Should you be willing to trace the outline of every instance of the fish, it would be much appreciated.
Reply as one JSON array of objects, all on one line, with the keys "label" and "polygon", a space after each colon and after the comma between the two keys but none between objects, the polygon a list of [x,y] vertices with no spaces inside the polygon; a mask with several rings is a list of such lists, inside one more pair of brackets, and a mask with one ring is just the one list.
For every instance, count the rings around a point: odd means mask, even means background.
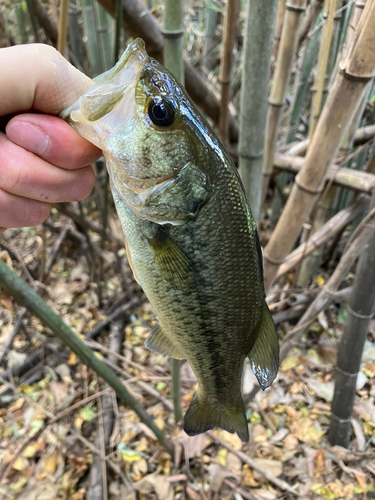
[{"label": "fish", "polygon": [[76,131],[103,151],[109,175],[112,194],[125,237],[127,257],[135,278],[144,291],[158,318],[145,343],[146,348],[177,359],[186,359],[196,375],[198,387],[184,417],[183,428],[188,435],[198,435],[216,426],[237,434],[245,442],[249,440],[248,424],[241,390],[244,365],[246,357],[263,390],[270,386],[277,375],[279,364],[279,350],[278,335],[265,299],[262,264],[262,252],[255,222],[237,170],[231,158],[211,127],[201,115],[183,88],[166,68],[147,55],[142,39],[135,39],[127,48],[115,67],[96,78],[94,86],[60,114]]}]

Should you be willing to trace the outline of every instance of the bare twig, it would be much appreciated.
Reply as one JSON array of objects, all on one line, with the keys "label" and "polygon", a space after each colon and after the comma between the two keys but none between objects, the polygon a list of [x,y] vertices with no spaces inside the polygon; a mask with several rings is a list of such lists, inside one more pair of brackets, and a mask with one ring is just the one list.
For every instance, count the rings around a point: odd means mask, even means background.
[{"label": "bare twig", "polygon": [[232,453],[239,457],[242,461],[261,474],[270,482],[282,490],[293,494],[298,496],[298,492],[293,488],[289,486],[286,482],[274,476],[267,471],[263,469],[259,466],[250,458],[244,453],[236,450],[225,441],[219,437],[211,431],[207,431],[206,434],[212,439],[218,443]]},{"label": "bare twig", "polygon": [[25,317],[27,312],[26,308],[22,308],[21,311],[20,315],[6,344],[3,349],[3,350],[0,354],[0,366],[3,361],[4,358],[12,347],[15,338],[18,334],[22,326],[22,323]]}]

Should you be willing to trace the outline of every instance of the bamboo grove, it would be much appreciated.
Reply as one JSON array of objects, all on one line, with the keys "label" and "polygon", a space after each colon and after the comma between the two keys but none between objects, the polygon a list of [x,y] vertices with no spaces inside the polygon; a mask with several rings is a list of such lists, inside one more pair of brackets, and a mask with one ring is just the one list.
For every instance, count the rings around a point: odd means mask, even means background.
[{"label": "bamboo grove", "polygon": [[[193,0],[75,0],[58,2],[29,0],[25,2],[4,2],[0,8],[0,43],[2,47],[21,43],[40,42],[54,45],[70,62],[93,78],[113,66],[129,40],[141,36],[149,54],[164,64],[182,84],[218,134],[235,161],[260,231],[263,248],[265,288],[268,302],[277,314],[286,314],[281,305],[292,297],[306,296],[307,289],[314,298],[293,309],[293,326],[286,331],[280,326],[281,354],[284,359],[318,317],[345,289],[343,283],[350,273],[355,273],[350,290],[341,294],[347,302],[347,319],[338,350],[329,440],[332,445],[350,446],[352,413],[363,348],[375,309],[375,84],[375,1],[325,0],[234,0],[206,2]],[[89,366],[98,373],[152,430],[163,447],[171,451],[172,445],[150,417],[105,364],[95,358],[92,352],[32,290],[11,274],[5,263],[0,258],[0,287],[39,318]],[[56,210],[71,217],[90,249],[90,232],[100,234],[103,242],[108,239],[120,246],[107,226],[108,212],[113,209],[108,196],[108,177],[99,164],[101,200],[98,221],[85,220],[83,208],[57,204]],[[172,363],[172,395],[176,425],[181,420],[180,361]],[[325,272],[325,285],[316,286],[316,277]],[[99,269],[94,278],[100,291],[101,273]],[[101,265],[94,255],[90,266]]]}]

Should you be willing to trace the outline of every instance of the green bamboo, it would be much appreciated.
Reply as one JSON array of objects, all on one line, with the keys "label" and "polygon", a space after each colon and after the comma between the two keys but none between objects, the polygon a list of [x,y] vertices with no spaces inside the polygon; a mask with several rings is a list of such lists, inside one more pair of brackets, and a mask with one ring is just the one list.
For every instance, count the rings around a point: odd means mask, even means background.
[{"label": "green bamboo", "polygon": [[[166,0],[165,5],[164,32],[163,33],[165,38],[164,55],[164,64],[179,82],[183,85],[184,83],[183,43],[184,26],[183,25],[183,0]],[[172,396],[174,408],[175,422],[179,422],[182,418],[181,400],[180,361],[172,358],[171,364],[172,368]]]},{"label": "green bamboo", "polygon": [[317,28],[321,21],[321,16],[318,16],[314,31],[305,49],[299,77],[295,87],[297,87],[290,117],[289,128],[289,132],[287,138],[287,143],[292,143],[295,139],[295,135],[298,124],[300,120],[300,116],[302,112],[306,97],[307,91],[311,83],[311,74],[317,59],[319,47],[318,43],[320,30]]},{"label": "green bamboo", "polygon": [[[367,338],[370,322],[375,312],[375,282],[374,278],[375,272],[375,232],[373,232],[359,260],[356,275],[348,308],[348,314],[343,335],[339,346],[335,377],[335,390],[331,410],[331,422],[329,434],[329,441],[332,446],[339,445],[346,448],[350,447],[351,421],[356,390],[357,377],[359,372],[364,344]],[[375,207],[375,190],[372,196],[370,209]]]},{"label": "green bamboo", "polygon": [[8,294],[13,297],[18,304],[27,308],[30,312],[41,320],[44,325],[51,329],[54,334],[78,356],[83,363],[92,369],[112,387],[120,398],[124,400],[125,402],[153,432],[161,444],[170,452],[172,452],[171,444],[167,440],[164,434],[156,425],[152,418],[140,404],[129,392],[113,372],[104,362],[100,361],[93,351],[83,343],[67,325],[52,310],[36,293],[33,289],[29,286],[20,278],[0,259],[0,287]]},{"label": "green bamboo", "polygon": [[[259,187],[262,183],[263,148],[264,146],[268,91],[268,84],[270,77],[271,65],[270,65],[273,46],[274,30],[277,7],[277,1],[251,0],[247,6],[247,21],[243,59],[244,63],[241,91],[239,147],[239,170],[256,222],[259,224],[261,204],[261,191]],[[262,22],[258,22],[261,17]]]},{"label": "green bamboo", "polygon": [[81,27],[79,21],[79,14],[76,0],[70,0],[69,5],[69,21],[68,25],[70,46],[71,46],[72,51],[76,58],[81,68],[84,68],[84,56],[82,38],[82,32]]},{"label": "green bamboo", "polygon": [[26,0],[27,8],[29,15],[31,25],[35,40],[35,42],[39,42],[40,41],[38,31],[38,26],[34,10],[33,1],[31,0]]},{"label": "green bamboo", "polygon": [[95,77],[100,74],[104,72],[101,60],[99,44],[96,28],[94,8],[93,5],[93,0],[81,0],[82,11],[84,31],[87,39],[86,44],[88,55],[91,71],[91,77]]},{"label": "green bamboo", "polygon": [[119,58],[120,45],[121,31],[123,19],[123,17],[122,0],[115,0],[115,5],[116,9],[115,16],[115,27],[114,60],[116,64]]},{"label": "green bamboo", "polygon": [[[114,43],[115,39],[113,35],[114,22],[113,19],[101,5],[97,2],[95,2],[94,7],[96,22],[102,64],[104,71],[106,71],[113,67],[115,63],[114,58],[114,50],[115,52]],[[120,25],[121,28],[121,22]]]},{"label": "green bamboo", "polygon": [[215,60],[215,55],[213,49],[215,45],[215,37],[217,22],[218,14],[217,10],[210,5],[207,5],[206,12],[206,25],[204,45],[204,64],[208,71],[212,71]]},{"label": "green bamboo", "polygon": [[28,39],[25,27],[25,17],[24,8],[25,4],[22,0],[16,8],[16,14],[18,29],[22,44],[26,44],[28,41]]}]

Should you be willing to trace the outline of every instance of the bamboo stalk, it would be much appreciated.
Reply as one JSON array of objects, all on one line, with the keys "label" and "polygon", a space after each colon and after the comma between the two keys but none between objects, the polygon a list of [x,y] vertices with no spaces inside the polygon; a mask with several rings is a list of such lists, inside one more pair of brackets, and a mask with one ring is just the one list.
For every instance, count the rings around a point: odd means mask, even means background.
[{"label": "bamboo stalk", "polygon": [[[263,148],[265,135],[265,119],[267,107],[268,85],[270,74],[270,63],[277,1],[264,2],[264,0],[253,0],[247,3],[247,24],[245,38],[244,54],[243,58],[244,62],[241,91],[239,149],[239,172],[246,192],[249,199],[255,221],[259,223],[260,216],[261,194],[259,187],[262,181]],[[263,19],[261,24],[259,18]]]},{"label": "bamboo stalk", "polygon": [[[356,130],[354,136],[354,146],[362,145],[371,140],[375,135],[375,125],[367,125]],[[309,137],[293,146],[287,151],[287,155],[296,156],[305,156],[310,142]]]},{"label": "bamboo stalk", "polygon": [[[325,181],[326,182],[331,182],[335,185],[341,186],[353,190],[357,190],[364,193],[371,194],[374,184],[374,176],[366,172],[345,168],[340,168],[339,165],[334,164],[329,167]],[[300,157],[294,157],[283,155],[278,155],[274,161],[274,168],[298,174],[303,170],[306,160]]]},{"label": "bamboo stalk", "polygon": [[298,33],[298,29],[301,17],[306,7],[306,0],[288,0],[286,4],[285,16],[281,38],[280,47],[269,99],[269,103],[266,120],[266,130],[264,148],[263,169],[262,196],[261,204],[263,204],[267,191],[270,178],[273,168],[273,162],[276,144],[277,131],[285,98],[290,73],[297,43]]},{"label": "bamboo stalk", "polygon": [[375,2],[366,3],[361,30],[351,53],[340,65],[341,73],[337,75],[318,123],[317,129],[312,139],[304,165],[297,177],[283,212],[264,252],[264,274],[266,291],[270,287],[280,265],[297,236],[305,219],[322,187],[329,165],[333,160],[358,104],[364,93],[368,82],[373,76],[375,72],[375,32],[372,28],[375,24]]},{"label": "bamboo stalk", "polygon": [[82,40],[83,36],[81,31],[80,18],[76,0],[69,0],[69,21],[68,25],[70,45],[73,53],[83,71],[85,60],[84,62],[84,57]]},{"label": "bamboo stalk", "polygon": [[216,31],[218,14],[217,10],[213,8],[208,4],[206,6],[206,25],[204,45],[204,64],[208,71],[212,71],[215,59],[214,54],[213,48],[215,43],[215,35]]},{"label": "bamboo stalk", "polygon": [[102,62],[101,60],[99,44],[96,27],[95,16],[93,4],[93,0],[81,0],[83,21],[84,31],[87,39],[86,44],[88,55],[91,71],[91,77],[95,77],[103,72]]},{"label": "bamboo stalk", "polygon": [[375,208],[373,208],[369,214],[363,220],[354,233],[338,265],[333,273],[318,295],[299,321],[294,329],[289,332],[284,339],[280,351],[280,360],[284,359],[289,351],[293,346],[298,344],[300,337],[307,327],[312,323],[322,310],[324,310],[332,299],[332,294],[336,291],[355,260],[365,247],[369,238],[373,235],[374,231]]},{"label": "bamboo stalk", "polygon": [[51,329],[53,333],[79,357],[84,364],[91,368],[113,388],[119,397],[125,401],[126,403],[153,432],[159,441],[169,452],[173,452],[170,444],[166,439],[165,435],[156,425],[152,418],[140,404],[129,392],[108,366],[97,358],[94,352],[81,341],[75,334],[52,310],[36,293],[33,289],[29,286],[20,278],[0,259],[0,287],[9,295],[14,298],[17,303],[25,307],[33,314],[41,320],[44,325]]},{"label": "bamboo stalk", "polygon": [[25,17],[24,13],[23,2],[20,2],[16,8],[16,14],[18,29],[21,38],[21,42],[22,44],[26,44],[28,40],[27,34],[25,28]]},{"label": "bamboo stalk", "polygon": [[[165,38],[164,55],[164,59],[165,65],[183,86],[184,82],[183,47],[183,36],[184,32],[183,15],[183,0],[166,0],[165,7],[165,11],[164,28],[163,33]],[[181,398],[181,386],[180,373],[181,361],[171,358],[172,376],[172,395],[176,425],[182,419]]]},{"label": "bamboo stalk", "polygon": [[58,34],[57,49],[64,57],[65,55],[67,38],[68,16],[68,10],[69,0],[62,0],[60,6],[59,25]]},{"label": "bamboo stalk", "polygon": [[318,58],[318,65],[315,88],[314,90],[312,102],[309,136],[312,137],[314,133],[320,114],[323,100],[323,93],[326,76],[329,55],[331,46],[334,24],[334,17],[336,4],[336,0],[326,0],[325,7],[325,11],[323,18],[325,22],[323,26],[321,43]]},{"label": "bamboo stalk", "polygon": [[[150,11],[138,0],[127,0],[123,2],[123,27],[125,31],[129,36],[140,37],[144,40],[148,54],[161,62],[163,61],[163,54],[164,40],[161,27]],[[220,108],[220,101],[216,93],[207,83],[191,63],[184,61],[185,81],[185,86],[188,93],[192,99],[202,110],[209,117],[217,124],[219,120]],[[231,142],[238,142],[238,124],[234,115],[230,111],[229,120],[229,136]],[[115,13],[115,4],[114,0],[97,0],[113,17]]]},{"label": "bamboo stalk", "polygon": [[[326,189],[320,197],[314,209],[315,214],[312,219],[311,229],[309,235],[312,236],[323,227],[329,218],[333,209],[332,206],[336,197],[337,186],[328,186],[328,193]],[[314,249],[309,256],[304,255],[298,275],[297,282],[298,287],[306,287],[312,278],[318,270],[323,251],[323,246]]]},{"label": "bamboo stalk", "polygon": [[115,0],[116,4],[115,28],[115,40],[114,57],[115,65],[119,59],[120,43],[120,39],[122,23],[122,0]]},{"label": "bamboo stalk", "polygon": [[31,25],[35,40],[35,42],[40,42],[38,31],[38,27],[36,18],[33,5],[33,0],[26,0],[27,8],[29,14]]},{"label": "bamboo stalk", "polygon": [[310,31],[315,24],[321,10],[324,0],[315,0],[313,4],[310,7],[308,12],[302,22],[301,27],[299,32],[298,47],[300,48],[305,41],[308,37]]},{"label": "bamboo stalk", "polygon": [[221,90],[220,111],[218,133],[223,144],[227,144],[228,128],[228,108],[229,102],[230,82],[232,69],[233,51],[235,40],[236,21],[238,16],[239,4],[238,0],[227,0],[226,11],[224,18],[224,29],[223,50],[221,58],[219,77],[219,81],[221,85]]},{"label": "bamboo stalk", "polygon": [[[98,2],[95,2],[94,7],[99,45],[101,56],[102,66],[105,72],[115,65],[114,58],[115,49],[114,46],[115,37],[113,36],[114,32],[116,37],[116,31],[114,30],[115,24],[112,18]],[[121,11],[120,24],[120,28],[122,25],[122,13]]]},{"label": "bamboo stalk", "polygon": [[[272,54],[274,60],[277,60],[277,58],[281,37],[282,30],[285,11],[286,5],[286,0],[278,0],[276,18],[274,32],[274,38]],[[248,18],[248,24],[250,21],[249,16]],[[250,11],[250,7],[249,8]]]},{"label": "bamboo stalk", "polygon": [[304,256],[308,256],[310,254],[316,249],[322,246],[339,233],[358,215],[368,206],[370,198],[366,195],[360,194],[349,207],[345,208],[339,212],[328,221],[305,242],[292,252],[287,257],[283,263],[279,268],[276,277],[278,278],[289,272],[295,267],[297,266]]},{"label": "bamboo stalk", "polygon": [[[317,28],[312,35],[304,51],[302,64],[299,77],[296,83],[296,89],[289,125],[289,132],[287,138],[287,143],[294,142],[296,130],[299,122],[302,109],[305,102],[306,95],[310,82],[311,74],[317,58],[318,50],[319,31]],[[319,16],[317,19],[317,23],[319,23]]]},{"label": "bamboo stalk", "polygon": [[[338,350],[338,356],[335,373],[335,389],[331,409],[331,420],[329,436],[331,446],[338,445],[348,448],[350,444],[351,421],[356,390],[357,377],[359,373],[363,349],[369,329],[370,321],[375,312],[374,306],[375,302],[375,233],[374,231],[359,260],[350,301],[347,308],[348,314],[344,331]],[[371,207],[375,208],[375,190],[371,202]]]}]

